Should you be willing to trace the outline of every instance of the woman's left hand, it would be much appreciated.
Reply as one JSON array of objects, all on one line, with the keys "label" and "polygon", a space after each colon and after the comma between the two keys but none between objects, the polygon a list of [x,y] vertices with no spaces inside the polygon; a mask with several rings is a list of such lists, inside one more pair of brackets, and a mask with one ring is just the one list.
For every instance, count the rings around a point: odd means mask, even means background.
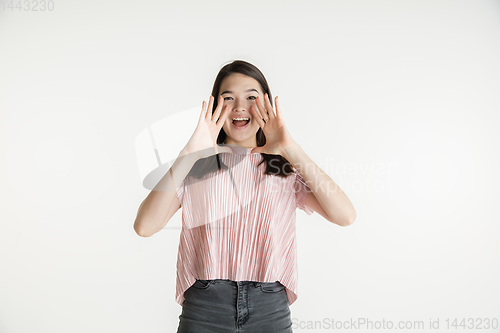
[{"label": "woman's left hand", "polygon": [[259,96],[256,97],[256,104],[250,107],[250,111],[252,115],[256,120],[263,131],[266,138],[266,145],[252,149],[251,153],[262,153],[274,155],[282,155],[282,152],[289,147],[295,144],[295,142],[287,131],[282,114],[278,98],[278,96],[275,97],[276,115],[271,104],[267,92],[264,98],[264,106]]}]

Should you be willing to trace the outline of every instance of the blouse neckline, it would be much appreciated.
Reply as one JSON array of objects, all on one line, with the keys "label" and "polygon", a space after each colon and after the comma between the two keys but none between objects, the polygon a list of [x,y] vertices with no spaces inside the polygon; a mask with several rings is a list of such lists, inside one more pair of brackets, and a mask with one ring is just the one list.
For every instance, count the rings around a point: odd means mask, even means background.
[{"label": "blouse neckline", "polygon": [[255,149],[253,148],[235,147],[231,147],[233,154],[237,154],[250,155],[261,154],[257,152],[255,153],[251,153],[252,149]]}]

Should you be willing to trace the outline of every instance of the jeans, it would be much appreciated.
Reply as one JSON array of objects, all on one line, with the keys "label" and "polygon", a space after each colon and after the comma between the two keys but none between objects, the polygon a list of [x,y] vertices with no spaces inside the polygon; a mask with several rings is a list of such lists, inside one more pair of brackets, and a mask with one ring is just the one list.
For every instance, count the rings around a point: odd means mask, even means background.
[{"label": "jeans", "polygon": [[177,333],[208,333],[212,332],[223,333],[293,333],[290,308],[285,288],[279,281],[272,282],[234,281],[225,279],[203,280],[197,279],[194,284],[185,291],[184,296],[185,300],[182,306],[182,312],[179,318],[179,324]]}]

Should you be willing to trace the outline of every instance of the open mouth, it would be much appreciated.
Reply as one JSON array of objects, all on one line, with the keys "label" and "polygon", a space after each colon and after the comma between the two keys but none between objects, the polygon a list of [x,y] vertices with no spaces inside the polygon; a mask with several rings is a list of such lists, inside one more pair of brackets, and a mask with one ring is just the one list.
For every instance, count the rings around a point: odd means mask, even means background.
[{"label": "open mouth", "polygon": [[250,121],[250,118],[233,118],[232,123],[236,128],[241,129],[246,128]]}]

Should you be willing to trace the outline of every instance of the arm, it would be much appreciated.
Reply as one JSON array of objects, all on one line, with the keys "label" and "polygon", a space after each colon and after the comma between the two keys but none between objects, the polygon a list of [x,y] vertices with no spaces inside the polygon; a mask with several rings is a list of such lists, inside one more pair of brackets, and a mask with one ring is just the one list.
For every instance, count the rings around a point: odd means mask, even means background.
[{"label": "arm", "polygon": [[145,237],[149,237],[161,230],[180,207],[179,199],[176,197],[177,189],[189,172],[194,164],[199,159],[199,155],[193,153],[189,154],[183,149],[171,167],[140,205],[134,224],[134,230],[140,236]]},{"label": "arm", "polygon": [[313,162],[297,143],[293,143],[283,150],[281,155],[286,158],[304,179],[313,192],[307,193],[306,202],[307,205],[331,222],[343,226],[347,226],[353,223],[356,217],[356,212],[352,204],[346,195],[334,181],[322,170]]},{"label": "arm", "polygon": [[202,108],[196,129],[187,144],[180,152],[178,157],[169,170],[153,189],[140,206],[134,224],[134,229],[139,236],[148,237],[161,230],[180,207],[180,203],[176,196],[178,188],[193,166],[198,159],[208,157],[223,152],[232,153],[231,147],[222,147],[217,144],[217,138],[220,131],[229,114],[230,107],[226,105],[222,113],[222,110],[224,98],[220,95],[218,105],[213,112],[214,97],[210,95],[210,101],[208,107],[203,100]]}]

